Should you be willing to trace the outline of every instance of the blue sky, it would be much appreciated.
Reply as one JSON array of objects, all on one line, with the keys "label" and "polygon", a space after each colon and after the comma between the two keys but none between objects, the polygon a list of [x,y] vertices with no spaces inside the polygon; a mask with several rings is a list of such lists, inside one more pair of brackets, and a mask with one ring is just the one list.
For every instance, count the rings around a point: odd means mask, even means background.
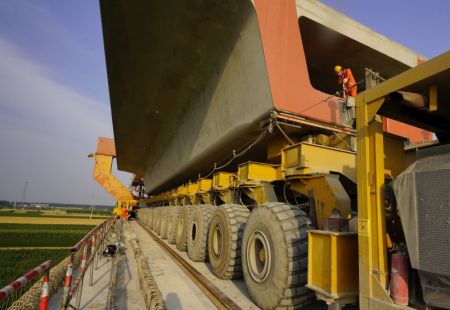
[{"label": "blue sky", "polygon": [[[93,0],[73,1],[45,1],[1,0],[0,5],[0,144],[2,148],[0,155],[0,199],[20,201],[25,181],[29,181],[26,201],[37,201],[112,204],[113,200],[103,189],[92,180],[92,159],[87,159],[87,154],[95,150],[97,136],[113,136],[112,130],[100,18],[98,2]],[[129,183],[129,175],[122,173],[118,175],[125,183]]]},{"label": "blue sky", "polygon": [[433,0],[429,1],[419,0],[392,0],[366,1],[344,0],[321,0],[321,2],[326,4],[391,39],[419,53],[428,58],[434,57],[450,49],[450,0]]},{"label": "blue sky", "polygon": [[[0,200],[20,200],[25,180],[30,182],[26,200],[35,201],[112,204],[114,200],[92,180],[92,161],[85,156],[95,150],[97,136],[112,136],[112,130],[98,0],[63,1],[59,0],[0,0]],[[323,2],[392,39],[428,57],[433,57],[449,49],[450,1],[444,0],[422,1],[374,1],[324,0]],[[119,179],[128,184],[130,175],[119,172]]]}]

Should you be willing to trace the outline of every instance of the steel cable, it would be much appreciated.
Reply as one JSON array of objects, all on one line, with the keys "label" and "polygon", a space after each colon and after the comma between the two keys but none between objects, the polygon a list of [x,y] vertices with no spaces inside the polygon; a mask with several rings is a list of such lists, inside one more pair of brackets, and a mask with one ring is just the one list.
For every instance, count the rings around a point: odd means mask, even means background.
[{"label": "steel cable", "polygon": [[269,128],[268,127],[263,131],[262,131],[260,135],[246,147],[244,146],[242,147],[240,152],[238,153],[237,154],[235,150],[233,150],[233,156],[226,162],[220,166],[217,166],[217,163],[214,164],[214,167],[206,176],[202,177],[199,175],[198,180],[205,179],[209,177],[215,172],[224,168],[231,164],[233,160],[244,155],[263,139],[269,132]]}]

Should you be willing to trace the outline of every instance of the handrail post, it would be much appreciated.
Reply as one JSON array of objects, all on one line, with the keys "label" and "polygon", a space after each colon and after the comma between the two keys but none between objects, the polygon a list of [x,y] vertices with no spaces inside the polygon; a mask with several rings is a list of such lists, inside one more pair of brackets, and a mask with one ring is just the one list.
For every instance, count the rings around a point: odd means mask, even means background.
[{"label": "handrail post", "polygon": [[[92,257],[95,262],[96,252],[96,237],[95,239],[96,233],[94,233],[92,234],[91,243],[91,259]],[[90,268],[89,282],[89,286],[92,286],[93,284],[93,277],[94,265],[92,262]]]},{"label": "handrail post", "polygon": [[88,238],[86,238],[84,242],[83,252],[82,256],[83,255],[80,268],[80,271],[79,271],[82,276],[80,284],[77,291],[76,306],[77,310],[78,309],[80,308],[81,298],[83,286],[84,278],[84,274],[86,266],[87,255],[88,247]]}]

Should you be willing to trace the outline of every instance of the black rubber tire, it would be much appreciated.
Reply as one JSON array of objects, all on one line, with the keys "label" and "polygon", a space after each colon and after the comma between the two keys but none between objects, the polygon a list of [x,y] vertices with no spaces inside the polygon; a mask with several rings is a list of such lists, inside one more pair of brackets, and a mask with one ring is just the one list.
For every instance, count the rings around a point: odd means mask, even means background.
[{"label": "black rubber tire", "polygon": [[156,234],[160,235],[161,222],[161,218],[163,210],[163,207],[159,207],[157,211],[156,220],[156,224],[155,229],[154,229]]},{"label": "black rubber tire", "polygon": [[140,214],[139,216],[141,220],[147,226],[149,226],[150,213],[150,209],[148,208],[144,209],[140,209]]},{"label": "black rubber tire", "polygon": [[214,212],[217,207],[209,204],[204,204],[202,205],[197,205],[192,207],[190,215],[188,222],[187,239],[187,251],[189,258],[193,261],[207,261],[208,257],[208,240],[209,226],[212,216]]},{"label": "black rubber tire", "polygon": [[170,211],[170,207],[166,206],[164,207],[163,208],[161,214],[160,226],[159,230],[160,237],[163,239],[167,239],[167,230],[168,218],[168,214]]},{"label": "black rubber tire", "polygon": [[146,209],[140,209],[139,212],[139,219],[144,225],[148,226],[147,221],[148,223],[148,211],[150,210]]},{"label": "black rubber tire", "polygon": [[297,207],[283,203],[268,203],[257,207],[251,212],[244,230],[242,245],[242,263],[244,279],[249,292],[254,302],[263,309],[276,309],[297,308],[307,304],[313,299],[314,293],[305,287],[307,279],[307,230],[310,226],[310,220],[305,213]]},{"label": "black rubber tire", "polygon": [[151,221],[151,217],[152,213],[151,214],[152,209],[149,208],[145,210],[146,214],[146,217],[145,222],[147,226],[149,226]]},{"label": "black rubber tire", "polygon": [[189,218],[190,212],[192,206],[184,205],[186,206],[182,206],[177,218],[176,225],[176,248],[181,251],[186,251],[187,249],[187,241],[186,237],[187,233],[187,223]]},{"label": "black rubber tire", "polygon": [[159,209],[157,206],[156,209],[155,207],[153,211],[152,220],[151,228],[154,232],[156,229],[157,219],[158,211],[159,213]]},{"label": "black rubber tire", "polygon": [[178,217],[182,207],[180,206],[172,206],[171,209],[168,220],[168,225],[167,236],[168,234],[167,240],[169,243],[174,244],[176,243],[177,223]]},{"label": "black rubber tire", "polygon": [[247,208],[241,205],[233,204],[225,204],[216,208],[211,220],[208,236],[208,255],[212,271],[219,279],[233,279],[242,277],[241,250],[242,237],[246,221],[250,213]]},{"label": "black rubber tire", "polygon": [[153,222],[155,214],[155,208],[151,207],[149,211],[150,215],[149,216],[148,225],[150,229],[153,229]]}]

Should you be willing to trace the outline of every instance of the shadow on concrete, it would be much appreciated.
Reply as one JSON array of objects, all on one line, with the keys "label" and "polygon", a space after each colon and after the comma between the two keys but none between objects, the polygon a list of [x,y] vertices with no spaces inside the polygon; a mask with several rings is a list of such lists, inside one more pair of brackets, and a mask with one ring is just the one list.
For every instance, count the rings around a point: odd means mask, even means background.
[{"label": "shadow on concrete", "polygon": [[166,295],[165,302],[167,309],[176,310],[182,310],[183,308],[181,304],[180,300],[177,294],[171,292]]}]

